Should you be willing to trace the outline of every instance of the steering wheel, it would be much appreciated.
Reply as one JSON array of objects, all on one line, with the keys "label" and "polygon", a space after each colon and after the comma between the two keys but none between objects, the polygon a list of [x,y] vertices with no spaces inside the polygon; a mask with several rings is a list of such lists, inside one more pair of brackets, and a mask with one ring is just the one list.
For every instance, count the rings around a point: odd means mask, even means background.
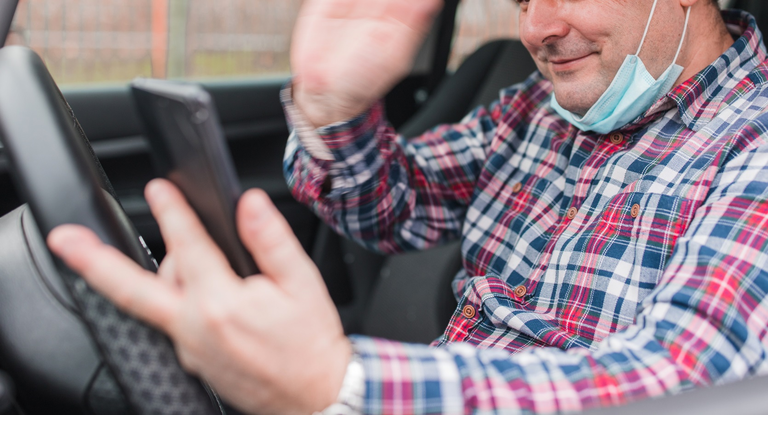
[{"label": "steering wheel", "polygon": [[125,213],[75,117],[41,59],[29,48],[12,46],[0,49],[0,136],[10,160],[15,183],[27,205],[6,216],[0,224],[0,240],[11,241],[23,250],[6,253],[10,246],[4,241],[0,253],[0,357],[7,359],[3,365],[17,383],[20,397],[25,384],[46,392],[46,396],[84,413],[128,412],[144,414],[221,414],[222,409],[217,397],[208,387],[182,369],[169,339],[154,329],[123,313],[49,253],[43,240],[56,227],[63,224],[79,224],[90,228],[106,243],[115,247],[148,270],[156,271],[157,265]]}]

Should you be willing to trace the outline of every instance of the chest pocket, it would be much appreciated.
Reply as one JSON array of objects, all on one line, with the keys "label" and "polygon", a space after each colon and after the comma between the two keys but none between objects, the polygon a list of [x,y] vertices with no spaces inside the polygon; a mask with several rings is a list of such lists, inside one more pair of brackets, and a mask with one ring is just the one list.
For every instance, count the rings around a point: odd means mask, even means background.
[{"label": "chest pocket", "polygon": [[609,334],[633,324],[638,306],[656,286],[678,239],[686,230],[692,217],[693,210],[691,201],[680,197],[660,194],[630,192],[617,195],[609,203],[578,235],[568,263],[569,267],[578,271],[572,273],[568,283],[560,290],[559,301],[560,321],[568,330],[592,340],[600,340]]},{"label": "chest pocket", "polygon": [[628,250],[635,249],[641,253],[643,260],[637,263],[648,269],[652,268],[662,270],[667,258],[672,251],[678,237],[685,232],[692,216],[691,201],[680,197],[661,194],[632,192],[620,194],[614,197],[601,214],[596,230],[601,231],[610,240],[610,245],[605,251],[605,256],[629,262]]}]

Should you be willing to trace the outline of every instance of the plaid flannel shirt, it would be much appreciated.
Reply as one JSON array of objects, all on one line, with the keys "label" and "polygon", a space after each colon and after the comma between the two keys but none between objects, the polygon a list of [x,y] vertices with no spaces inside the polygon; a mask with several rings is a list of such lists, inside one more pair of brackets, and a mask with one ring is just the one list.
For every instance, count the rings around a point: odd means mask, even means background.
[{"label": "plaid flannel shirt", "polygon": [[[768,83],[766,48],[752,15],[728,10],[722,14],[738,39],[733,46],[710,66],[676,88],[631,124],[609,135],[581,132],[567,123],[550,108],[551,84],[536,73],[524,83],[505,90],[491,109],[478,108],[457,125],[442,126],[406,142],[385,120],[381,103],[356,119],[316,130],[327,157],[311,155],[297,133],[291,134],[284,161],[285,176],[296,198],[306,204],[336,230],[370,248],[386,253],[428,248],[454,238],[462,238],[463,269],[453,283],[459,305],[444,334],[431,347],[357,336],[350,337],[364,367],[365,389],[361,409],[363,413],[545,413],[568,412],[678,392],[698,386],[725,383],[768,372]],[[296,119],[290,97],[283,98],[290,120]]]}]

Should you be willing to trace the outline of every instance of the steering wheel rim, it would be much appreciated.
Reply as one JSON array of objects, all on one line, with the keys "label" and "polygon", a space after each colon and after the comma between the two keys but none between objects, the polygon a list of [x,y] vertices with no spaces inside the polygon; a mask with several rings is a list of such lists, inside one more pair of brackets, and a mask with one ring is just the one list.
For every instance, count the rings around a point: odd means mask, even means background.
[{"label": "steering wheel rim", "polygon": [[[39,56],[28,48],[12,46],[0,49],[0,135],[11,163],[11,171],[18,189],[29,205],[39,229],[44,238],[56,227],[63,224],[78,224],[91,228],[106,244],[111,244],[148,270],[156,271],[156,264],[125,214],[76,119]],[[56,259],[59,272],[77,306],[80,316],[133,411],[142,414],[221,414],[222,409],[214,393],[196,378],[188,374],[181,368],[170,340],[158,331],[118,310],[114,305],[87,285],[85,281]]]}]

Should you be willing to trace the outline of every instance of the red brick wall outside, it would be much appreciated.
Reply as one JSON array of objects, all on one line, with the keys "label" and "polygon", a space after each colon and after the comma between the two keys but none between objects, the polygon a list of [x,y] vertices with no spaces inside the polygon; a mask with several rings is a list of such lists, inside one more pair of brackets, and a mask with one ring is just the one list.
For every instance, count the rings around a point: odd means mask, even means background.
[{"label": "red brick wall outside", "polygon": [[[7,43],[29,46],[41,55],[59,84],[72,84],[125,82],[137,76],[152,76],[162,78],[207,78],[285,75],[289,73],[289,51],[291,34],[302,0],[21,0]],[[460,13],[451,65],[454,69],[463,58],[487,40],[499,37],[515,37],[517,33],[517,7],[509,0],[464,0]]]}]

